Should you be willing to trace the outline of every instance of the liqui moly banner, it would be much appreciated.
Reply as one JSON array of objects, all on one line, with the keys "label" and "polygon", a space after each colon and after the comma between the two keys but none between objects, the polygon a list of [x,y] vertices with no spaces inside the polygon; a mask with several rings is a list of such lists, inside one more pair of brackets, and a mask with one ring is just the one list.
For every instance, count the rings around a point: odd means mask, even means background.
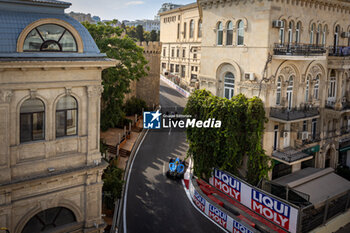
[{"label": "liqui moly banner", "polygon": [[293,233],[297,233],[297,222],[299,213],[298,209],[292,206],[288,203],[280,200],[272,195],[246,183],[243,181],[223,171],[214,168],[213,176],[211,180],[211,184],[232,198],[238,201],[255,212],[269,220],[279,226],[283,229]]},{"label": "liqui moly banner", "polygon": [[248,225],[246,227],[245,223],[238,219],[231,217],[228,212],[226,212],[221,208],[212,203],[212,200],[207,197],[203,194],[203,195],[198,192],[195,188],[192,182],[196,182],[190,179],[189,186],[189,190],[191,198],[193,202],[198,209],[214,221],[223,228],[233,233],[257,233],[261,232],[257,230]]}]

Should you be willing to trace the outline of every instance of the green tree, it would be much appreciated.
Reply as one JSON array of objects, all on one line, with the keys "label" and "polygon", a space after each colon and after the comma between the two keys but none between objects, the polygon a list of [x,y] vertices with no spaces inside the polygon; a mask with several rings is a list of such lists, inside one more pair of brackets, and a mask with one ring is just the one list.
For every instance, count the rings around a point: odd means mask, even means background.
[{"label": "green tree", "polygon": [[[204,177],[209,177],[213,168],[216,167],[227,171],[239,176],[246,178],[248,182],[255,185],[262,177],[267,178],[267,174],[272,168],[270,165],[270,159],[265,154],[261,144],[262,137],[266,120],[264,108],[262,101],[258,98],[247,99],[243,94],[235,96],[230,100],[214,96],[210,92],[203,90],[196,90],[189,98],[185,110],[185,114],[191,115],[198,120],[216,119],[222,122],[221,128],[188,128],[186,132],[189,145],[188,155],[192,157],[194,161],[194,171],[197,176]],[[248,157],[248,163],[247,167],[243,167],[243,161],[244,157]],[[242,170],[246,171],[245,175]]]},{"label": "green tree", "polygon": [[158,35],[156,31],[154,30],[152,30],[150,34],[150,41],[158,41]]},{"label": "green tree", "polygon": [[128,36],[121,37],[122,29],[118,27],[112,27],[113,21],[111,22],[94,24],[84,23],[83,24],[88,30],[102,53],[106,53],[107,57],[115,59],[120,62],[114,67],[107,69],[102,72],[102,83],[104,87],[104,90],[102,94],[102,104],[101,108],[102,112],[101,121],[101,127],[103,131],[123,124],[125,119],[125,115],[122,108],[124,99],[126,93],[130,92],[129,86],[132,80],[137,80],[147,75],[148,66],[146,68],[147,61],[143,55],[143,48],[137,46],[133,40]]},{"label": "green tree", "polygon": [[137,25],[136,30],[136,34],[137,40],[141,42],[144,41],[144,30],[142,25]]},{"label": "green tree", "polygon": [[113,204],[118,198],[121,198],[121,194],[124,182],[122,178],[123,174],[123,170],[122,170],[117,167],[113,165],[111,165],[104,171],[103,178],[103,191],[105,192],[107,200],[107,205],[111,210],[113,207],[112,208]]}]

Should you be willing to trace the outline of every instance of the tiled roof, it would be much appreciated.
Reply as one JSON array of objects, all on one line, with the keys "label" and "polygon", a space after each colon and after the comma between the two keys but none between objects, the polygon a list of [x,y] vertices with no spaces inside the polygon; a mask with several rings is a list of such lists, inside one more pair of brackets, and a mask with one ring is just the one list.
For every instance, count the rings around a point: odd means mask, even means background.
[{"label": "tiled roof", "polygon": [[[100,52],[95,43],[93,39],[85,27],[79,23],[79,22],[65,14],[47,14],[19,12],[9,12],[0,10],[0,57],[27,57],[32,55],[27,53],[16,53],[17,41],[20,34],[25,27],[31,23],[40,19],[51,18],[56,18],[65,21],[73,26],[77,30],[81,37],[83,41],[84,46],[83,53],[43,53],[32,53],[35,58],[36,57],[48,57],[52,56],[65,57],[88,57],[101,56]],[[60,1],[48,0],[30,0],[33,1],[43,1],[58,2]]]}]

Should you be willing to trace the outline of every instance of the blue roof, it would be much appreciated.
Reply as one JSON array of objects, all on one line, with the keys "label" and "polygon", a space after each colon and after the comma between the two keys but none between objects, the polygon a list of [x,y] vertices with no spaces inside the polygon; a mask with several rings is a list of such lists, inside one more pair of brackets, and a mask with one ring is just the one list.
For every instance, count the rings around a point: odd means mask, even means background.
[{"label": "blue roof", "polygon": [[[77,21],[71,17],[65,14],[53,14],[43,13],[45,14],[38,13],[6,11],[0,11],[0,57],[98,57],[105,56],[105,54],[101,54],[93,39],[86,28]],[[50,52],[24,53],[17,53],[17,41],[20,34],[26,26],[37,20],[47,18],[54,18],[66,21],[76,29],[80,35],[82,39],[84,47],[83,49],[83,53],[56,53]]]}]

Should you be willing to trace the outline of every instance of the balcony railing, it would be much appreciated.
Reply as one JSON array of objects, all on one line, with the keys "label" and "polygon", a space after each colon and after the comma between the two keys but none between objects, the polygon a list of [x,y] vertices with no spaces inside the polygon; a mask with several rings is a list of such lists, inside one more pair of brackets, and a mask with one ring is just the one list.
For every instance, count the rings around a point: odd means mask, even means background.
[{"label": "balcony railing", "polygon": [[329,56],[333,56],[342,57],[350,56],[350,46],[335,46],[337,47],[332,46],[330,47],[329,48]]},{"label": "balcony railing", "polygon": [[328,109],[332,109],[337,111],[341,111],[348,110],[350,109],[350,102],[346,101],[341,103],[341,106],[337,108],[336,107],[336,103],[337,102],[333,101],[326,100],[325,105],[326,108]]},{"label": "balcony railing", "polygon": [[300,56],[322,56],[326,51],[325,47],[322,45],[305,44],[297,43],[291,43],[285,44],[275,43],[274,51],[274,55],[279,55]]},{"label": "balcony railing", "polygon": [[314,107],[294,108],[290,109],[286,108],[280,108],[272,107],[270,110],[270,117],[278,119],[285,121],[291,121],[303,119],[317,116],[320,114],[319,109],[318,107]]}]

